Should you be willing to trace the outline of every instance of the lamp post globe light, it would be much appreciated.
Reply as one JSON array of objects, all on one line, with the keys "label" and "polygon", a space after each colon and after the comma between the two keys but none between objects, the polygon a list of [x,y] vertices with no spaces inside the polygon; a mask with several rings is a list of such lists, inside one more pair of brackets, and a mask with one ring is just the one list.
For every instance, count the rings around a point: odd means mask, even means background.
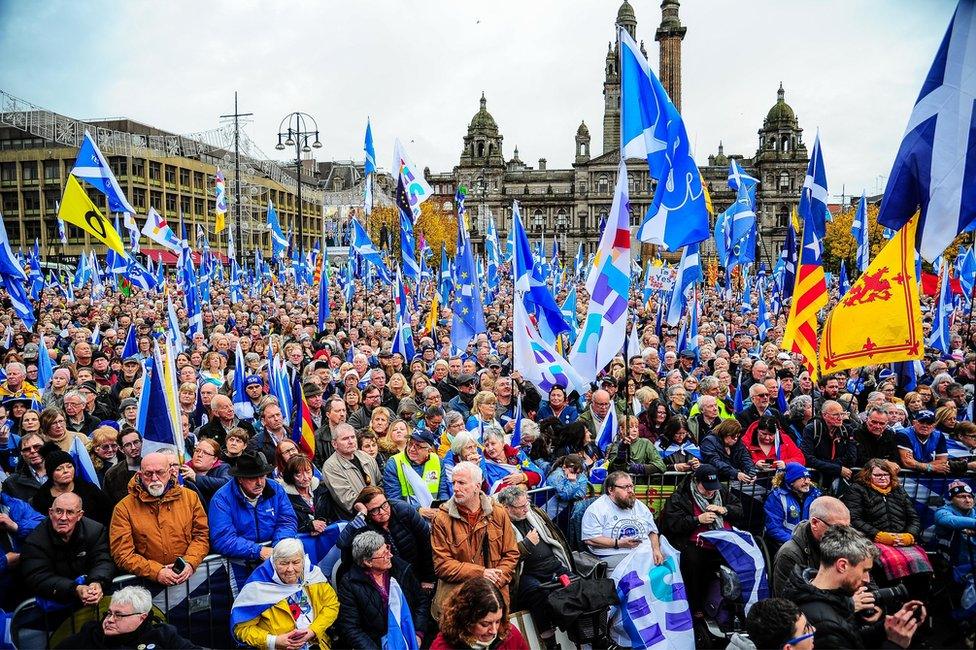
[{"label": "lamp post globe light", "polygon": [[309,114],[302,112],[294,112],[285,116],[279,124],[278,141],[274,149],[281,151],[293,146],[295,150],[295,158],[297,193],[297,205],[296,216],[300,259],[304,260],[304,235],[302,207],[301,162],[302,153],[308,153],[313,148],[317,149],[322,147],[316,120]]}]

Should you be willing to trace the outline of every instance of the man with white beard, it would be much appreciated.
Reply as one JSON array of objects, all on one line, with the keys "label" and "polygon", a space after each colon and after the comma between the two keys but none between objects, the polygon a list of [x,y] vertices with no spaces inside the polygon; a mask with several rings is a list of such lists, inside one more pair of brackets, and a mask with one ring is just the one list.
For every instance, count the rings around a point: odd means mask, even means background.
[{"label": "man with white beard", "polygon": [[117,566],[125,573],[131,573],[167,586],[185,582],[209,552],[209,529],[207,515],[196,493],[179,485],[170,467],[170,458],[166,453],[148,453],[142,460],[139,472],[129,486],[129,494],[116,506],[109,533],[111,554]]}]

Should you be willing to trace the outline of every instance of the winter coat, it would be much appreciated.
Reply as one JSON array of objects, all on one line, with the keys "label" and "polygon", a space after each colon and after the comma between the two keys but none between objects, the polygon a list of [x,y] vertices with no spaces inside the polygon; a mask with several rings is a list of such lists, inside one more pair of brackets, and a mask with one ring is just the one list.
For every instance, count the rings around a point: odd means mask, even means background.
[{"label": "winter coat", "polygon": [[269,479],[259,498],[256,506],[252,506],[245,498],[236,480],[231,480],[215,492],[208,509],[212,548],[214,552],[235,559],[260,560],[261,543],[271,541],[273,545],[282,539],[297,536],[297,521],[294,511],[283,488],[275,481]]},{"label": "winter coat", "polygon": [[282,481],[281,484],[295,513],[297,524],[298,533],[312,533],[312,521],[317,519],[326,522],[331,522],[337,519],[329,494],[325,485],[321,483],[319,479],[313,476],[310,488],[313,502],[312,507],[298,493],[295,487]]},{"label": "winter coat", "polygon": [[854,614],[853,603],[849,593],[838,590],[822,590],[810,584],[810,579],[817,574],[814,570],[807,570],[802,577],[799,573],[793,573],[785,597],[793,601],[807,617],[808,622],[816,628],[814,640],[815,647],[819,649],[854,649],[868,647],[877,647],[878,629],[877,625],[862,625],[859,618]]},{"label": "winter coat", "polygon": [[[692,537],[702,526],[695,513],[696,506],[691,491],[693,487],[692,476],[688,475],[678,485],[666,501],[660,517],[656,518],[660,532],[676,550],[682,551],[692,544]],[[723,517],[726,523],[734,525],[743,518],[743,510],[738,496],[723,484],[720,488],[722,504],[728,511]]]},{"label": "winter coat", "polygon": [[160,569],[181,557],[195,569],[209,552],[209,529],[207,515],[197,494],[171,480],[161,497],[152,497],[139,478],[130,481],[129,495],[117,505],[111,522],[110,535],[112,556],[122,571],[150,579],[155,579]]},{"label": "winter coat", "polygon": [[[375,582],[361,567],[353,565],[340,581],[340,602],[338,626],[342,642],[345,646],[362,650],[381,650],[383,637],[388,633],[388,618],[389,604],[383,598]],[[415,630],[422,633],[426,629],[429,616],[428,598],[423,591],[409,564],[394,557],[390,575],[399,584],[411,614]]]},{"label": "winter coat", "polygon": [[862,425],[854,433],[854,438],[857,448],[856,465],[862,468],[869,459],[878,458],[888,460],[900,465],[901,460],[894,432],[886,429],[879,438],[868,432],[866,425]]},{"label": "winter coat", "polygon": [[[211,438],[215,440],[220,444],[222,449],[225,445],[226,433],[231,428],[239,427],[245,430],[249,435],[249,441],[256,437],[256,432],[251,422],[244,420],[238,420],[229,428],[223,426],[219,418],[213,417],[196,432],[197,438],[201,440],[205,438]],[[273,457],[266,460],[272,461]]]},{"label": "winter coat", "polygon": [[364,514],[358,513],[340,533],[337,544],[342,553],[342,561],[345,566],[353,566],[351,551],[353,539],[361,533],[369,531],[381,534],[389,544],[394,557],[401,559],[410,565],[416,578],[422,582],[434,582],[436,578],[434,572],[430,527],[426,520],[421,517],[415,509],[403,502],[389,501],[391,510],[387,529],[367,520]]},{"label": "winter coat", "polygon": [[50,520],[46,520],[27,537],[22,547],[19,567],[23,582],[34,595],[65,603],[74,602],[77,577],[86,576],[85,584],[99,583],[104,591],[109,587],[116,570],[110,554],[106,529],[103,525],[84,516],[78,522],[67,543],[55,532]]},{"label": "winter coat", "polygon": [[[263,649],[268,648],[267,637],[271,635],[275,636],[293,631],[296,627],[287,599],[283,599],[261,612],[259,616],[234,626],[234,635],[251,648]],[[339,610],[339,604],[335,589],[327,582],[321,582],[306,585],[304,589],[312,608],[312,622],[308,628],[315,634],[320,649],[329,650],[330,640],[327,630],[336,620]]]},{"label": "winter coat", "polygon": [[382,487],[382,476],[378,466],[377,461],[364,452],[357,450],[353,452],[361,465],[366,476],[365,481],[363,475],[353,463],[336,453],[329,457],[322,466],[323,479],[342,518],[346,519],[351,518],[353,511],[353,505],[363,488],[367,486],[373,486]]},{"label": "winter coat", "polygon": [[4,494],[8,494],[23,501],[30,503],[35,494],[37,493],[44,481],[36,478],[26,462],[18,463],[17,469],[2,482],[2,490]]},{"label": "winter coat", "polygon": [[756,469],[751,456],[741,439],[735,443],[728,453],[725,448],[724,442],[711,433],[703,439],[700,444],[702,462],[715,466],[721,480],[735,480],[739,472],[750,474],[755,473]]},{"label": "winter coat", "polygon": [[102,484],[103,491],[113,505],[118,503],[128,495],[128,488],[131,478],[138,472],[129,468],[126,460],[114,465],[106,471],[104,480]]},{"label": "winter coat", "polygon": [[976,566],[976,536],[961,532],[967,529],[976,531],[976,510],[970,510],[967,515],[950,502],[946,504],[935,512],[936,536],[939,547],[948,557],[951,566],[960,568]]},{"label": "winter coat", "polygon": [[779,544],[783,544],[790,540],[793,532],[801,521],[809,519],[809,508],[813,500],[821,496],[820,490],[813,486],[803,497],[793,490],[780,485],[768,493],[764,506],[765,516],[765,533]]},{"label": "winter coat", "polygon": [[771,447],[768,453],[764,452],[759,444],[757,433],[758,425],[758,420],[755,420],[746,430],[742,440],[750,454],[752,461],[757,464],[761,461],[775,461],[780,460],[786,463],[795,462],[805,466],[805,457],[789,434],[780,427],[780,443],[779,454],[776,453],[775,445]]},{"label": "winter coat", "polygon": [[827,485],[829,481],[839,477],[842,467],[852,468],[856,466],[857,456],[857,446],[847,429],[842,426],[837,441],[833,440],[824,421],[819,418],[815,418],[806,425],[802,437],[801,450],[806,459],[806,466],[821,473],[823,479],[821,485]]},{"label": "winter coat", "polygon": [[478,518],[473,527],[460,512],[454,498],[441,505],[433,521],[431,539],[435,572],[439,579],[431,613],[437,618],[445,603],[463,582],[471,578],[483,576],[484,568],[495,568],[501,570],[502,578],[499,588],[508,603],[508,586],[512,579],[520,556],[512,524],[505,508],[480,493],[480,510]]},{"label": "winter coat", "polygon": [[[105,495],[99,488],[76,475],[74,479],[72,492],[81,498],[85,516],[105,525],[109,523],[112,512],[112,506]],[[54,498],[51,493],[52,482],[49,478],[35,494],[30,501],[31,506],[42,515],[46,515],[53,504]]]},{"label": "winter coat", "polygon": [[845,494],[843,500],[850,511],[851,525],[873,541],[878,532],[901,533],[910,533],[919,543],[921,530],[919,517],[910,498],[902,487],[894,487],[889,494],[885,495],[870,487],[861,483],[854,483]]},{"label": "winter coat", "polygon": [[108,637],[103,633],[101,620],[91,621],[84,624],[79,632],[67,638],[57,648],[62,649],[123,648],[144,648],[153,645],[157,648],[178,650],[195,649],[200,647],[181,637],[176,628],[169,624],[156,622],[151,618],[147,618],[139,628],[128,634]]},{"label": "winter coat", "polygon": [[197,472],[195,478],[191,481],[205,506],[209,503],[216,491],[229,481],[231,480],[229,465],[218,459],[212,467],[207,472],[203,473]]},{"label": "winter coat", "polygon": [[[529,650],[530,647],[515,625],[509,626],[509,632],[505,639],[501,640],[496,639],[493,643],[489,645],[487,650]],[[469,646],[449,642],[440,632],[431,645],[430,650],[469,650]]]},{"label": "winter coat", "polygon": [[[755,405],[750,404],[747,408],[735,414],[736,419],[742,426],[746,430],[761,417],[764,415],[774,417],[780,422],[780,426],[783,427],[783,416],[776,408],[768,407],[761,415]],[[743,386],[743,394],[747,394],[747,387]]]},{"label": "winter coat", "polygon": [[779,550],[775,555],[771,577],[773,593],[777,597],[782,597],[786,589],[794,569],[798,568],[802,571],[808,568],[819,569],[820,561],[820,554],[819,543],[814,539],[810,529],[810,521],[803,521],[796,526],[790,538]]}]

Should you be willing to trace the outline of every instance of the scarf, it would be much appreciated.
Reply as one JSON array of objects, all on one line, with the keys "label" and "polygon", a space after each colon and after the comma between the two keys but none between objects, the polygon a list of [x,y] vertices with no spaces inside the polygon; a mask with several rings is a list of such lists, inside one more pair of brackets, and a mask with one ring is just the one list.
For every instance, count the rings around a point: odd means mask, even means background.
[{"label": "scarf", "polygon": [[[709,505],[722,506],[723,502],[720,490],[717,490],[712,498],[708,499],[697,490],[695,480],[689,483],[692,495],[695,504],[704,512]],[[719,530],[724,528],[724,517],[715,512],[716,518],[714,522],[708,526],[712,529]]]},{"label": "scarf", "polygon": [[887,495],[893,490],[893,485],[889,482],[889,487],[885,488],[881,488],[877,486],[873,483],[869,483],[870,488],[883,495]]},{"label": "scarf", "polygon": [[231,611],[231,631],[237,625],[255,618],[274,605],[303,591],[306,585],[328,582],[324,574],[317,566],[312,566],[309,556],[305,554],[302,580],[295,584],[284,584],[278,576],[270,558],[264,561],[250,576],[234,601]]}]

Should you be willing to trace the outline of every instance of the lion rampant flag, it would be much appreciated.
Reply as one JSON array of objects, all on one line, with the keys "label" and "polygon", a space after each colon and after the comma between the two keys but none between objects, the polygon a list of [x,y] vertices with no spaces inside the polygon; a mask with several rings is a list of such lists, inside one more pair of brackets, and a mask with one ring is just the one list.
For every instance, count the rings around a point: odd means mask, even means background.
[{"label": "lion rampant flag", "polygon": [[924,335],[921,316],[919,289],[916,277],[916,253],[914,245],[918,220],[917,215],[903,227],[886,245],[839,303],[833,309],[824,324],[819,352],[819,363],[823,373],[831,373],[861,366],[908,360],[922,359],[924,351]]}]

